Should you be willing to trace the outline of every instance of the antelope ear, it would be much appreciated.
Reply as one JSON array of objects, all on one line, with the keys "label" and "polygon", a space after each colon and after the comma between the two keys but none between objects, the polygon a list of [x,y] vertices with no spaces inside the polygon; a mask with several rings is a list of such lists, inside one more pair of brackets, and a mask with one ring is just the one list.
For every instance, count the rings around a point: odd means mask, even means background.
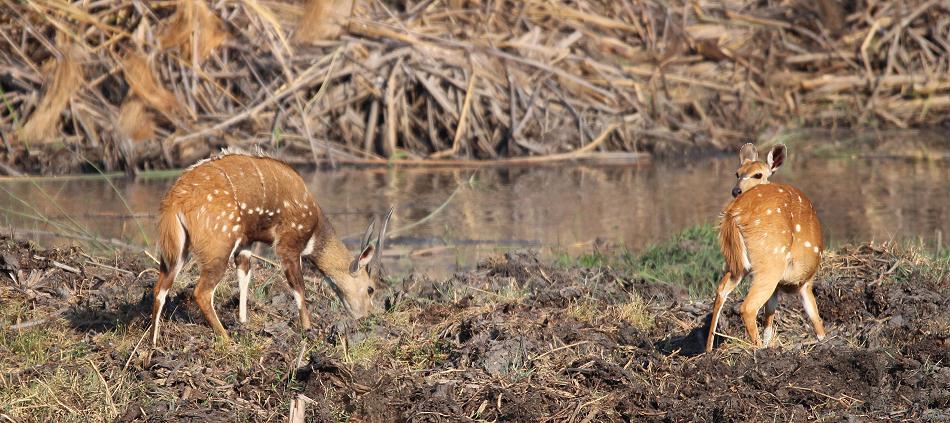
[{"label": "antelope ear", "polygon": [[745,143],[740,149],[739,155],[740,157],[740,164],[741,164],[747,161],[756,161],[758,157],[756,147],[751,143]]},{"label": "antelope ear", "polygon": [[367,245],[363,250],[355,259],[351,262],[349,270],[351,274],[355,274],[359,269],[363,268],[372,261],[373,257],[375,253],[375,245]]},{"label": "antelope ear", "polygon": [[786,146],[783,144],[778,144],[771,149],[768,154],[767,159],[767,163],[770,169],[773,173],[782,165],[785,159],[787,150]]}]

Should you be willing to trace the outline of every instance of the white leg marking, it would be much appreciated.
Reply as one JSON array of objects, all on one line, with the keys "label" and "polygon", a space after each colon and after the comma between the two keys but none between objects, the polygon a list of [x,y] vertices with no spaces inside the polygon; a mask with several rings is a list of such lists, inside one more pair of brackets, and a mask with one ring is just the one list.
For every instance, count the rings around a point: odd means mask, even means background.
[{"label": "white leg marking", "polygon": [[774,335],[774,324],[772,325],[766,326],[763,332],[763,345],[766,347],[770,346],[771,341]]},{"label": "white leg marking", "polygon": [[314,237],[311,237],[306,245],[304,249],[301,253],[301,255],[308,255],[312,253],[314,248],[314,241],[315,243]]},{"label": "white leg marking", "polygon": [[239,246],[242,237],[238,237],[235,241],[234,245],[228,257],[232,260],[232,263],[234,260],[234,256],[236,251]]},{"label": "white leg marking", "polygon": [[239,319],[241,323],[247,323],[247,305],[248,291],[250,279],[250,268],[246,274],[240,267],[237,271],[240,295],[239,300]]},{"label": "white leg marking", "polygon": [[298,307],[298,309],[302,309],[303,307],[303,302],[304,300],[302,296],[295,290],[293,290],[292,293],[295,299],[295,301]]},{"label": "white leg marking", "polygon": [[159,303],[158,312],[155,317],[155,321],[153,323],[153,336],[152,343],[156,345],[159,333],[159,322],[160,324],[161,313],[165,303],[168,291],[169,290],[165,289],[160,291],[158,295],[158,299]]}]

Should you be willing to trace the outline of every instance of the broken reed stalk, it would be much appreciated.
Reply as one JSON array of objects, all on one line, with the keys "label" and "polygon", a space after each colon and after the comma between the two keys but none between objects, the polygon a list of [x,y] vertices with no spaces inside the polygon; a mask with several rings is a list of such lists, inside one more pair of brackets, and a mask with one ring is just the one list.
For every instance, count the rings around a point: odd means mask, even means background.
[{"label": "broken reed stalk", "polygon": [[[950,44],[950,5],[936,0],[868,1],[847,12],[835,0],[763,6],[748,0],[727,11],[704,2],[688,7],[657,0],[604,2],[480,1],[403,3],[365,0],[255,1],[238,4],[181,0],[144,5],[123,2],[104,9],[95,3],[60,6],[34,2],[3,2],[0,41],[5,47],[0,62],[10,82],[4,86],[0,128],[14,151],[0,158],[27,171],[61,172],[85,167],[78,159],[57,167],[23,160],[26,145],[56,140],[99,153],[102,169],[184,167],[223,146],[246,147],[265,144],[279,156],[295,161],[376,164],[421,163],[428,160],[493,161],[520,163],[554,162],[576,152],[597,133],[610,133],[589,152],[591,158],[612,157],[598,153],[670,153],[683,150],[723,149],[794,121],[811,126],[864,125],[910,127],[943,123],[950,108]],[[280,132],[280,146],[266,142]]]}]

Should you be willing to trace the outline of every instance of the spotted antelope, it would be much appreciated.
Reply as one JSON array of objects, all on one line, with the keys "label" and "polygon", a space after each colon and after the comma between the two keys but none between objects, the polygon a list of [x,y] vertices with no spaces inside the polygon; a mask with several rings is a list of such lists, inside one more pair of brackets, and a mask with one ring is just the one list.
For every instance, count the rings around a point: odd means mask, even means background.
[{"label": "spotted antelope", "polygon": [[800,190],[788,185],[769,182],[769,177],[785,162],[786,146],[778,145],[770,149],[765,162],[759,161],[755,145],[745,143],[740,150],[740,165],[736,175],[738,180],[732,191],[733,199],[722,212],[719,230],[719,244],[725,259],[726,272],[719,283],[706,344],[706,351],[712,351],[715,332],[723,304],[729,294],[748,273],[752,275],[751,285],[740,311],[748,335],[753,345],[761,347],[756,320],[759,309],[765,306],[764,346],[768,346],[775,333],[773,324],[779,291],[796,292],[800,295],[806,313],[812,323],[818,339],[823,339],[825,333],[813,292],[813,278],[819,266],[823,247],[821,226],[811,202]]},{"label": "spotted antelope", "polygon": [[152,343],[157,344],[161,312],[169,290],[191,251],[197,257],[201,268],[194,295],[197,304],[216,334],[228,340],[228,335],[214,311],[213,293],[232,259],[236,267],[240,291],[239,318],[242,323],[247,321],[247,293],[250,280],[250,246],[254,241],[272,245],[291,288],[299,311],[300,327],[308,330],[311,326],[306,304],[301,259],[306,258],[314,262],[351,317],[359,318],[371,313],[376,285],[367,268],[381,253],[385,231],[392,213],[391,208],[384,221],[375,244],[369,243],[375,227],[375,220],[367,228],[360,251],[354,259],[340,240],[298,173],[285,163],[268,157],[237,152],[224,152],[218,156],[198,163],[186,170],[170,189],[162,201],[159,221],[160,275],[155,285],[152,318]]}]

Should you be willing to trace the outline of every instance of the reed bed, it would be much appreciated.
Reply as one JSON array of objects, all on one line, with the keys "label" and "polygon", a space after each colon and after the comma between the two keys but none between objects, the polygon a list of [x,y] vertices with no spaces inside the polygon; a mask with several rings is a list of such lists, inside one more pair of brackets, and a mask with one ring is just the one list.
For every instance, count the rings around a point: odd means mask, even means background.
[{"label": "reed bed", "polygon": [[740,141],[768,138],[789,128],[850,126],[915,127],[945,123],[950,101],[950,5],[939,0],[787,1],[553,1],[427,0],[423,1],[313,0],[296,2],[257,0],[211,2],[192,0],[137,2],[107,0],[78,2],[0,1],[0,131],[3,135],[0,171],[58,173],[87,169],[89,159],[107,171],[185,166],[222,147],[261,147],[295,163],[515,163],[606,158],[635,161],[647,154],[729,149]]}]

